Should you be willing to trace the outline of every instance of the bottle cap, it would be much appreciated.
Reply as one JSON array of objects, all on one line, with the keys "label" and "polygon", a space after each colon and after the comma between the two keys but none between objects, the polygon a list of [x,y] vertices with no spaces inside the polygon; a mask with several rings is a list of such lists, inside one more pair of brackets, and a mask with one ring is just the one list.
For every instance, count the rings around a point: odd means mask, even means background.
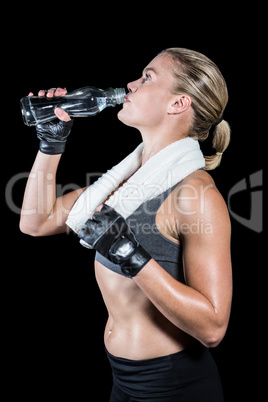
[{"label": "bottle cap", "polygon": [[125,98],[126,94],[126,92],[124,88],[115,88],[115,97],[117,104],[121,104],[124,103]]}]

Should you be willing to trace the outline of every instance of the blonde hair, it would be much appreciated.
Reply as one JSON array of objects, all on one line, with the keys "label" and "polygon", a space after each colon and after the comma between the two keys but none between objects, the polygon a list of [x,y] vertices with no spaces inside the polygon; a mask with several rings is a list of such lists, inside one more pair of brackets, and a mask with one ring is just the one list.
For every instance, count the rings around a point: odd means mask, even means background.
[{"label": "blonde hair", "polygon": [[194,116],[188,136],[203,142],[208,136],[211,129],[213,129],[213,138],[212,145],[216,152],[214,155],[205,157],[206,164],[205,169],[211,170],[217,167],[221,163],[222,154],[226,149],[230,140],[230,125],[224,120],[219,121],[222,117],[225,108],[228,101],[228,93],[226,83],[219,69],[209,58],[198,52],[182,48],[170,48],[162,51],[160,54],[166,54],[170,55],[174,62],[172,71],[176,79],[176,83],[174,89],[174,94],[188,94],[192,100],[192,107],[194,111]]}]

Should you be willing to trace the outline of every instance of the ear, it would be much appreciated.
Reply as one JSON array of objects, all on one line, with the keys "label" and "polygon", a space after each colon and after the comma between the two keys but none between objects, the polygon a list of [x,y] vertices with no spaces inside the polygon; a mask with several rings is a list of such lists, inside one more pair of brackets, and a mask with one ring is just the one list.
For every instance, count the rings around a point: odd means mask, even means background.
[{"label": "ear", "polygon": [[168,106],[168,114],[179,114],[185,111],[190,108],[191,104],[191,97],[188,95],[184,95],[186,94],[182,95],[178,95],[172,99],[172,100]]}]

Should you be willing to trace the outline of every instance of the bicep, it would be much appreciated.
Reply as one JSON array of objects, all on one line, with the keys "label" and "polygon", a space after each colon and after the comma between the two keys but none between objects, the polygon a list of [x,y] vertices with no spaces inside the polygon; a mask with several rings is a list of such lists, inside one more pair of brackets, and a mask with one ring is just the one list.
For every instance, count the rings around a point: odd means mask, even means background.
[{"label": "bicep", "polygon": [[56,199],[53,209],[50,213],[47,220],[45,221],[40,229],[40,236],[47,236],[67,232],[70,230],[65,223],[72,208],[77,199],[86,188],[81,188],[70,192]]}]

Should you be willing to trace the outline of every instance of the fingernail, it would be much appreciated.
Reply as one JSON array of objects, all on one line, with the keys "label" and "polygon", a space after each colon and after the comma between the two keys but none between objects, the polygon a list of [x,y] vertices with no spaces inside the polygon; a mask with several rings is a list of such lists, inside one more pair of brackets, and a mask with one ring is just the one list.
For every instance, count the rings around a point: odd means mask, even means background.
[{"label": "fingernail", "polygon": [[56,108],[55,111],[57,114],[57,115],[61,116],[63,114],[63,110],[59,108]]}]

